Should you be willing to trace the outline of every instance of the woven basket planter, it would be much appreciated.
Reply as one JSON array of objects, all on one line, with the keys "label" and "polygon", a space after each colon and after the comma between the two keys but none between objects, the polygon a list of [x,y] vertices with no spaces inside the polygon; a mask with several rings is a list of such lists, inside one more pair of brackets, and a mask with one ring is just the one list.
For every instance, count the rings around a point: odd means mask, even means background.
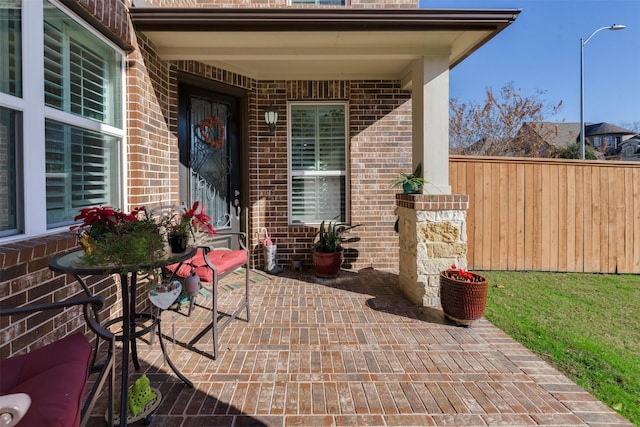
[{"label": "woven basket planter", "polygon": [[475,278],[481,281],[475,282],[469,282],[453,279],[446,276],[446,272],[441,272],[440,277],[440,298],[442,307],[445,317],[459,325],[469,326],[475,323],[483,317],[485,311],[488,288],[488,280],[481,276],[472,273]]}]

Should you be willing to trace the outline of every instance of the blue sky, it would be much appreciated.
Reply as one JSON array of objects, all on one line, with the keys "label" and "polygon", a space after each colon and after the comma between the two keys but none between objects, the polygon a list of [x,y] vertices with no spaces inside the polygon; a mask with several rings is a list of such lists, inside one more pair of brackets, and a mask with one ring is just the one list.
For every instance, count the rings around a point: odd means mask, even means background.
[{"label": "blue sky", "polygon": [[585,78],[585,121],[627,124],[640,121],[640,0],[420,0],[420,8],[522,9],[516,21],[452,70],[450,76],[450,96],[480,104],[485,98],[485,88],[492,87],[495,92],[512,80],[523,96],[534,96],[538,90],[546,92],[539,98],[549,104],[563,101],[563,108],[557,115],[545,117],[549,121],[580,122],[580,38],[586,39],[596,29],[614,24],[626,25],[626,29],[619,31],[600,31],[584,46]]}]

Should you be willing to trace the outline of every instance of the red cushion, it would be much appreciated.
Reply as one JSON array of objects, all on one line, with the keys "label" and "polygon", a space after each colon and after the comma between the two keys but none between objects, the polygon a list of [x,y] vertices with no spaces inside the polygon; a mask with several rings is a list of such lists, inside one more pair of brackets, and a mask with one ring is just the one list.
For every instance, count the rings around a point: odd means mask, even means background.
[{"label": "red cushion", "polygon": [[0,360],[0,394],[27,393],[33,402],[18,426],[79,426],[82,400],[84,395],[92,352],[92,348],[84,335],[77,333],[25,354]]},{"label": "red cushion", "polygon": [[[213,272],[206,264],[203,253],[203,249],[198,249],[196,255],[190,259],[186,261],[178,268],[179,263],[170,265],[165,268],[172,273],[177,269],[176,276],[184,278],[188,277],[193,269],[203,282],[213,282]],[[212,264],[217,268],[218,274],[222,274],[227,271],[242,265],[247,262],[247,252],[244,250],[212,250],[207,255]]]}]

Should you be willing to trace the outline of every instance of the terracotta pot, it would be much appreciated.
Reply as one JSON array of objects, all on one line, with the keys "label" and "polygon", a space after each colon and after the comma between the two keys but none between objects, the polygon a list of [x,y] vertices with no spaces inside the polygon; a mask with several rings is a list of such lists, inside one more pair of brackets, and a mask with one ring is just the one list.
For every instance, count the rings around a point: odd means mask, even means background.
[{"label": "terracotta pot", "polygon": [[338,251],[333,253],[329,253],[314,251],[312,255],[313,259],[313,265],[315,273],[318,277],[332,277],[338,274],[343,261],[343,250],[341,249]]},{"label": "terracotta pot", "polygon": [[446,317],[457,324],[467,326],[472,325],[482,318],[485,312],[488,288],[488,280],[481,276],[474,274],[474,276],[482,280],[478,282],[467,282],[454,279],[447,277],[444,271],[440,273],[440,298],[443,311]]}]

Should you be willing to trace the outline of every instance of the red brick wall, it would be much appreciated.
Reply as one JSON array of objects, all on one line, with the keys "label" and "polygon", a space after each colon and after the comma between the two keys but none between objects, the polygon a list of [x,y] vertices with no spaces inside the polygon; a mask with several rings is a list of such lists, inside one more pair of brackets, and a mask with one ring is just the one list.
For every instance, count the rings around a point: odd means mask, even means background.
[{"label": "red brick wall", "polygon": [[[273,82],[258,82],[257,89],[260,98],[257,102],[257,110],[261,111],[271,103],[278,108],[280,115],[275,135],[269,135],[264,125],[251,137],[251,233],[255,244],[263,241],[262,227],[267,227],[278,246],[278,258],[285,263],[297,257],[309,265],[311,243],[318,228],[288,225],[287,116],[287,100],[349,100],[350,150],[350,223],[363,225],[351,232],[359,241],[345,245],[347,261],[355,268],[397,269],[398,255],[398,237],[393,228],[395,221],[395,190],[390,187],[400,172],[411,169],[411,121],[410,94],[400,89],[397,82],[317,81]],[[258,259],[258,267],[262,267],[261,247],[258,243],[254,254]]]},{"label": "red brick wall", "polygon": [[[68,232],[61,234],[27,240],[0,246],[0,298],[2,307],[41,303],[63,300],[75,296],[84,296],[84,291],[72,276],[55,273],[48,268],[49,258],[77,246],[75,233]],[[77,309],[61,313],[53,312],[16,318],[0,317],[0,357],[5,357],[26,352],[32,348],[39,347],[77,331],[86,332],[86,326]],[[101,314],[101,319],[118,314],[120,309],[117,286],[111,276],[102,276],[95,278],[88,278],[87,283],[92,293],[104,296],[107,302]]]},{"label": "red brick wall", "polygon": [[176,133],[177,125],[177,77],[175,67],[164,61],[160,61],[153,47],[147,41],[143,34],[139,34],[136,43],[138,49],[129,55],[127,59],[126,85],[127,97],[127,130],[128,186],[130,207],[171,203],[179,202],[178,185],[178,150]]},{"label": "red brick wall", "polygon": [[126,44],[130,44],[133,31],[129,23],[128,16],[128,2],[126,5],[124,0],[68,0],[62,1],[66,3],[79,13],[85,13],[101,23],[105,30],[109,32]]},{"label": "red brick wall", "polygon": [[[255,81],[243,76],[193,61],[179,61],[170,64],[158,60],[151,44],[140,34],[138,41],[141,52],[130,55],[128,72],[129,148],[131,154],[129,175],[131,182],[130,199],[131,205],[178,202],[177,171],[177,71],[183,71],[247,90],[249,95],[250,226],[249,233],[256,267],[262,267],[261,228],[267,227],[278,244],[278,256],[284,263],[296,257],[309,262],[310,243],[316,231],[315,227],[288,227],[288,215],[286,106],[288,100],[349,100],[350,148],[351,222],[364,224],[353,233],[361,240],[349,246],[348,257],[356,268],[369,267],[396,269],[398,252],[397,234],[393,231],[396,190],[389,187],[400,172],[411,168],[411,124],[410,93],[400,89],[398,82],[310,81]],[[265,107],[272,104],[281,111],[276,135],[268,133],[262,117]]]},{"label": "red brick wall", "polygon": [[400,90],[398,82],[353,82],[351,88],[351,112],[350,116],[351,136],[351,200],[352,222],[365,224],[365,227],[354,230],[362,239],[356,247],[360,254],[360,259],[356,264],[357,268],[368,267],[397,270],[399,253],[398,236],[394,229],[395,219],[395,195],[400,190],[390,187],[400,173],[411,170],[411,146],[412,142],[410,93]]}]

